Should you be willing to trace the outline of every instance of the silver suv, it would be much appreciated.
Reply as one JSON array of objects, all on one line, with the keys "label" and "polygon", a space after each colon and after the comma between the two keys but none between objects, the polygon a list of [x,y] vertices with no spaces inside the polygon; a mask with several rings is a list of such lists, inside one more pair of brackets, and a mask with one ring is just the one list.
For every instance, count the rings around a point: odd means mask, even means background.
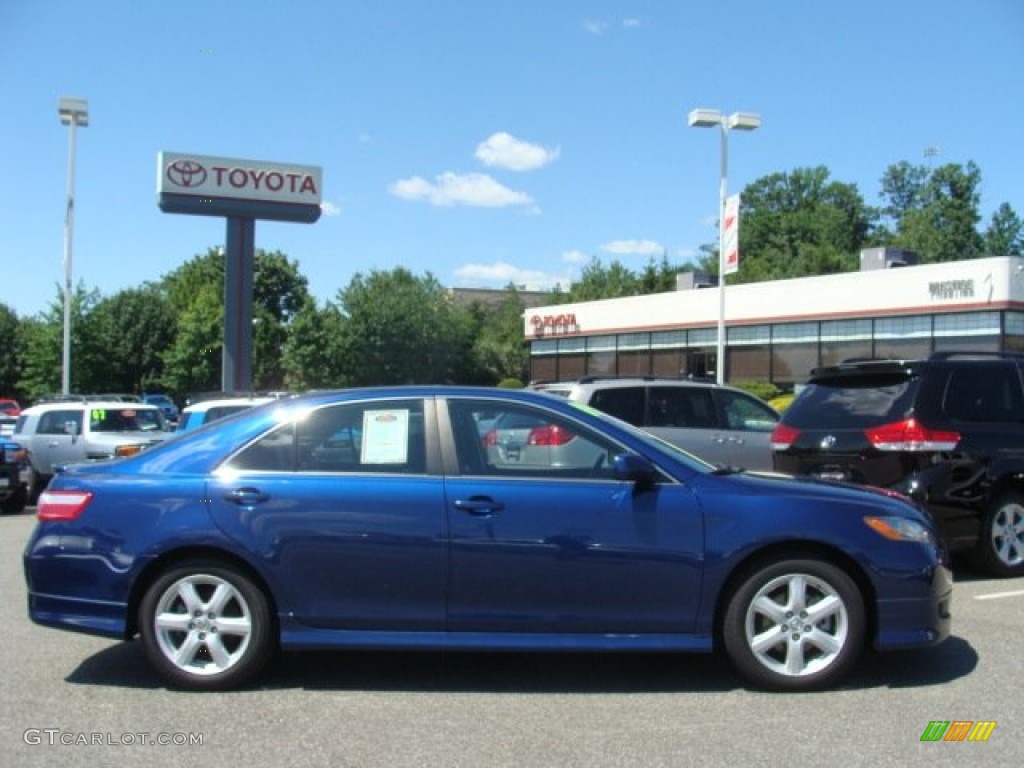
[{"label": "silver suv", "polygon": [[11,438],[25,448],[30,467],[29,496],[33,502],[54,473],[56,466],[130,455],[171,436],[159,407],[151,405],[110,400],[83,400],[67,400],[36,405],[22,411]]},{"label": "silver suv", "polygon": [[533,388],[589,405],[641,428],[713,464],[759,470],[771,470],[773,465],[770,437],[780,415],[763,401],[742,390],[707,382],[661,378],[616,378],[586,377],[576,381],[533,384]]}]

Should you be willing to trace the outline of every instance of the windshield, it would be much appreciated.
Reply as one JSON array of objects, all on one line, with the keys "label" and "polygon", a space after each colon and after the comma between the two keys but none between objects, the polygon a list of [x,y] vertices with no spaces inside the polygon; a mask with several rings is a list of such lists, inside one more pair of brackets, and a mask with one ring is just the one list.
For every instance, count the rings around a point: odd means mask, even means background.
[{"label": "windshield", "polygon": [[156,409],[138,409],[134,408],[112,409],[105,409],[99,408],[90,410],[90,431],[95,432],[121,432],[158,431],[164,428],[160,412]]}]

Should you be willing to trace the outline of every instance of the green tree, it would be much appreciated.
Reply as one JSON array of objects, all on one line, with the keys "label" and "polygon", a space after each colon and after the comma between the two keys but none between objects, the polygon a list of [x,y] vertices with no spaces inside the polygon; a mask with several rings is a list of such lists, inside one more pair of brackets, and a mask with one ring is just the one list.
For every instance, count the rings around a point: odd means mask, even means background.
[{"label": "green tree", "polygon": [[739,226],[740,248],[740,270],[729,282],[753,282],[846,271],[856,268],[859,250],[863,246],[876,215],[864,202],[855,185],[830,181],[827,168],[820,166],[795,170],[787,174],[776,173],[755,181],[743,191]]},{"label": "green tree", "polygon": [[[63,291],[58,287],[58,295],[46,311],[31,320],[22,322],[21,374],[17,387],[29,402],[45,395],[60,392],[62,383],[63,357]],[[94,387],[103,385],[103,369],[89,316],[100,295],[96,289],[89,290],[80,282],[72,294],[70,317],[70,388],[72,392],[96,392]]]},{"label": "green tree", "polygon": [[343,371],[341,347],[343,319],[338,307],[329,302],[321,310],[310,296],[304,305],[295,315],[288,328],[288,337],[284,346],[283,365],[285,376],[284,385],[286,389],[299,391],[304,389],[342,387],[348,385],[348,378]]},{"label": "green tree", "polygon": [[504,379],[527,380],[529,372],[529,349],[525,341],[523,331],[523,314],[526,307],[514,285],[508,285],[505,290],[501,303],[492,309],[476,304],[472,309],[477,325],[473,347],[473,360],[475,367],[481,374],[480,379],[466,382],[492,385]]},{"label": "green tree", "polygon": [[338,293],[338,303],[344,319],[341,350],[342,365],[347,378],[354,385],[436,383],[458,381],[471,346],[470,325],[465,314],[453,305],[444,289],[431,274],[418,278],[402,267],[387,272],[373,271],[368,275],[356,274],[347,286]]},{"label": "green tree", "polygon": [[983,237],[978,233],[981,176],[980,169],[971,161],[965,166],[947,164],[930,171],[901,164],[891,167],[883,178],[883,197],[887,200],[885,209],[897,227],[888,244],[897,245],[917,252],[922,262],[945,262],[977,257],[984,253]]},{"label": "green tree", "polygon": [[[223,328],[224,254],[221,248],[211,248],[164,277],[161,284],[173,309],[179,317],[179,335],[167,357],[168,371],[181,394],[200,389],[218,389],[220,385]],[[257,250],[254,255],[253,278],[252,384],[254,389],[281,389],[285,381],[284,352],[290,324],[309,299],[308,280],[298,271],[298,265],[281,252]]]},{"label": "green tree", "polygon": [[568,301],[577,302],[636,295],[640,292],[639,281],[636,275],[617,260],[606,267],[597,257],[593,257],[590,263],[583,267],[580,279],[572,284],[568,294]]},{"label": "green tree", "polygon": [[0,339],[4,339],[5,343],[0,348],[0,397],[20,397],[18,383],[21,364],[22,334],[22,325],[16,313],[7,305],[0,302]]},{"label": "green tree", "polygon": [[1024,255],[1024,224],[1009,204],[1004,202],[994,213],[984,236],[984,249],[987,254],[994,255]]},{"label": "green tree", "polygon": [[[87,320],[92,332],[93,352],[98,366],[102,367],[103,390],[141,393],[150,389],[164,388],[162,378],[164,365],[163,352],[174,343],[176,322],[167,299],[156,285],[148,285],[141,288],[121,291],[111,297],[99,300]],[[100,379],[98,371],[92,378]]]}]

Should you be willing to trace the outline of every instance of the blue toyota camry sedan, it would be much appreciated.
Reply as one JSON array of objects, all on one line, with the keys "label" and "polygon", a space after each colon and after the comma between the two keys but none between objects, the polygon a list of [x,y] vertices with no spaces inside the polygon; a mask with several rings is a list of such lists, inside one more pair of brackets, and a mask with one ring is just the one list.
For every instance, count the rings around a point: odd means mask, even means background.
[{"label": "blue toyota camry sedan", "polygon": [[952,579],[945,550],[928,515],[903,497],[878,491],[715,467],[608,416],[543,393],[480,388],[419,386],[319,392],[272,402],[173,438],[131,458],[69,467],[53,479],[37,505],[38,522],[24,553],[29,615],[38,624],[127,640],[139,636],[151,665],[169,685],[187,689],[224,689],[250,682],[278,649],[529,650],[710,652],[721,648],[751,685],[776,690],[808,690],[836,684],[868,645],[881,650],[934,645],[949,635]]}]

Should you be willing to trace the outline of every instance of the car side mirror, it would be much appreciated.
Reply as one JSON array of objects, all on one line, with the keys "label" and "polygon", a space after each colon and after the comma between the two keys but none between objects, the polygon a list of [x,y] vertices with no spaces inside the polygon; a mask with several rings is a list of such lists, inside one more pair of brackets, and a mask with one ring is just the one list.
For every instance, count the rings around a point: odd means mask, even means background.
[{"label": "car side mirror", "polygon": [[657,474],[657,470],[654,464],[647,459],[639,455],[626,453],[617,455],[613,463],[614,474],[616,479],[634,483],[639,492],[653,487]]}]

